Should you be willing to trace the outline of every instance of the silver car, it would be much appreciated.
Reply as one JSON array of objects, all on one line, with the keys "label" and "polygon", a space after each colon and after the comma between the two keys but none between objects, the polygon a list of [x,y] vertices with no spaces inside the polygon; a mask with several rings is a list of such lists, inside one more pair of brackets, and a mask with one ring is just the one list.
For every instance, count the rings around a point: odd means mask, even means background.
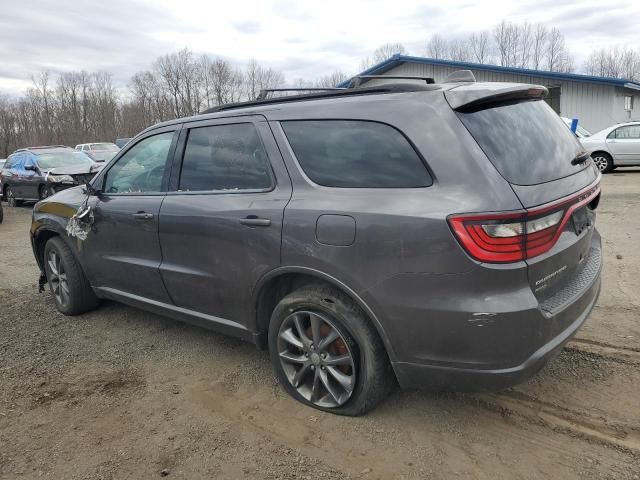
[{"label": "silver car", "polygon": [[119,152],[120,148],[114,143],[109,142],[107,143],[88,143],[76,145],[75,149],[83,152],[96,162],[108,162]]},{"label": "silver car", "polygon": [[640,122],[627,122],[629,123],[617,124],[604,129],[586,138],[580,138],[581,143],[590,154],[600,171],[606,173],[620,166],[640,166]]}]

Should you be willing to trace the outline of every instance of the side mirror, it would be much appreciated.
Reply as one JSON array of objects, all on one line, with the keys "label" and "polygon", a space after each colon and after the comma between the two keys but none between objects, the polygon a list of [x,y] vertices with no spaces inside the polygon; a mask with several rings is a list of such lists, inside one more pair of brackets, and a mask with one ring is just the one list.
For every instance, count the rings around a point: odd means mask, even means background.
[{"label": "side mirror", "polygon": [[96,189],[92,186],[90,182],[87,181],[85,184],[84,193],[90,196],[98,196],[101,194],[101,190],[97,189]]},{"label": "side mirror", "polygon": [[30,171],[32,171],[37,172],[38,170],[37,166],[33,164],[29,164],[31,165],[25,165],[25,170]]}]

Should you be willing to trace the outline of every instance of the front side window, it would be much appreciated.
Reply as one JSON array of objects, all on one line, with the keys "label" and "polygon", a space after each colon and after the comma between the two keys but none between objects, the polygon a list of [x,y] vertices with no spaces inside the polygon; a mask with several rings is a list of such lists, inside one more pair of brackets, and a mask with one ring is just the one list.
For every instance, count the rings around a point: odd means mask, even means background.
[{"label": "front side window", "polygon": [[143,139],[126,152],[113,166],[107,173],[104,184],[104,193],[139,193],[160,192],[162,188],[162,182],[166,169],[167,159],[174,134],[173,132],[167,132]]},{"label": "front side window", "polygon": [[315,183],[323,186],[347,188],[413,188],[431,186],[432,179],[424,163],[405,137],[396,129],[388,125],[367,121],[341,120],[308,120],[303,121],[285,121],[280,124],[303,171]]},{"label": "front side window", "polygon": [[265,190],[270,188],[273,183],[267,154],[254,125],[249,123],[196,127],[190,130],[185,149],[179,184],[179,191],[257,190]]}]

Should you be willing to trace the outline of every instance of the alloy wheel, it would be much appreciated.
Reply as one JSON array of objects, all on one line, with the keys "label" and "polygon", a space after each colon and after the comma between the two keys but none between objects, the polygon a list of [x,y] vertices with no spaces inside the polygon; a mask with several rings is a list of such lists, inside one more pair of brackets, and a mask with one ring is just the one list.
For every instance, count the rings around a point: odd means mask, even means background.
[{"label": "alloy wheel", "polygon": [[593,160],[600,172],[604,172],[607,168],[608,163],[608,159],[606,157],[602,156],[597,156],[593,157]]},{"label": "alloy wheel", "polygon": [[64,306],[69,302],[70,296],[69,286],[67,281],[67,277],[61,257],[55,250],[51,250],[48,255],[49,278],[48,279],[52,291],[58,303]]},{"label": "alloy wheel", "polygon": [[348,401],[354,390],[356,383],[356,364],[353,352],[347,339],[336,327],[329,317],[322,313],[309,311],[297,311],[285,318],[280,327],[277,341],[280,363],[287,379],[302,397],[315,405],[326,408],[339,407]]}]

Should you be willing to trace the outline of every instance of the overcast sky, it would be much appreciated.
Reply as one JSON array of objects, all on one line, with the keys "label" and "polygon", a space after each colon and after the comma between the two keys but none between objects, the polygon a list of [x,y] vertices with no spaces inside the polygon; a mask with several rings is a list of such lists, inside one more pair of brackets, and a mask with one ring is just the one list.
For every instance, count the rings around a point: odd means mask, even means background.
[{"label": "overcast sky", "polygon": [[433,2],[414,0],[323,1],[283,0],[244,1],[146,0],[2,0],[0,7],[0,93],[17,94],[30,85],[30,74],[46,70],[53,72],[73,70],[105,70],[112,73],[116,85],[124,87],[134,72],[148,68],[157,56],[186,47],[195,52],[223,56],[242,64],[253,57],[263,64],[282,70],[287,80],[291,82],[298,78],[313,79],[336,70],[351,74],[356,73],[361,59],[385,42],[401,42],[414,55],[424,55],[427,38],[434,33],[451,36],[492,28],[503,18],[513,21],[543,22],[562,30],[579,69],[591,49],[615,45],[640,47],[640,0],[595,1],[523,0],[519,2],[456,0]]}]

